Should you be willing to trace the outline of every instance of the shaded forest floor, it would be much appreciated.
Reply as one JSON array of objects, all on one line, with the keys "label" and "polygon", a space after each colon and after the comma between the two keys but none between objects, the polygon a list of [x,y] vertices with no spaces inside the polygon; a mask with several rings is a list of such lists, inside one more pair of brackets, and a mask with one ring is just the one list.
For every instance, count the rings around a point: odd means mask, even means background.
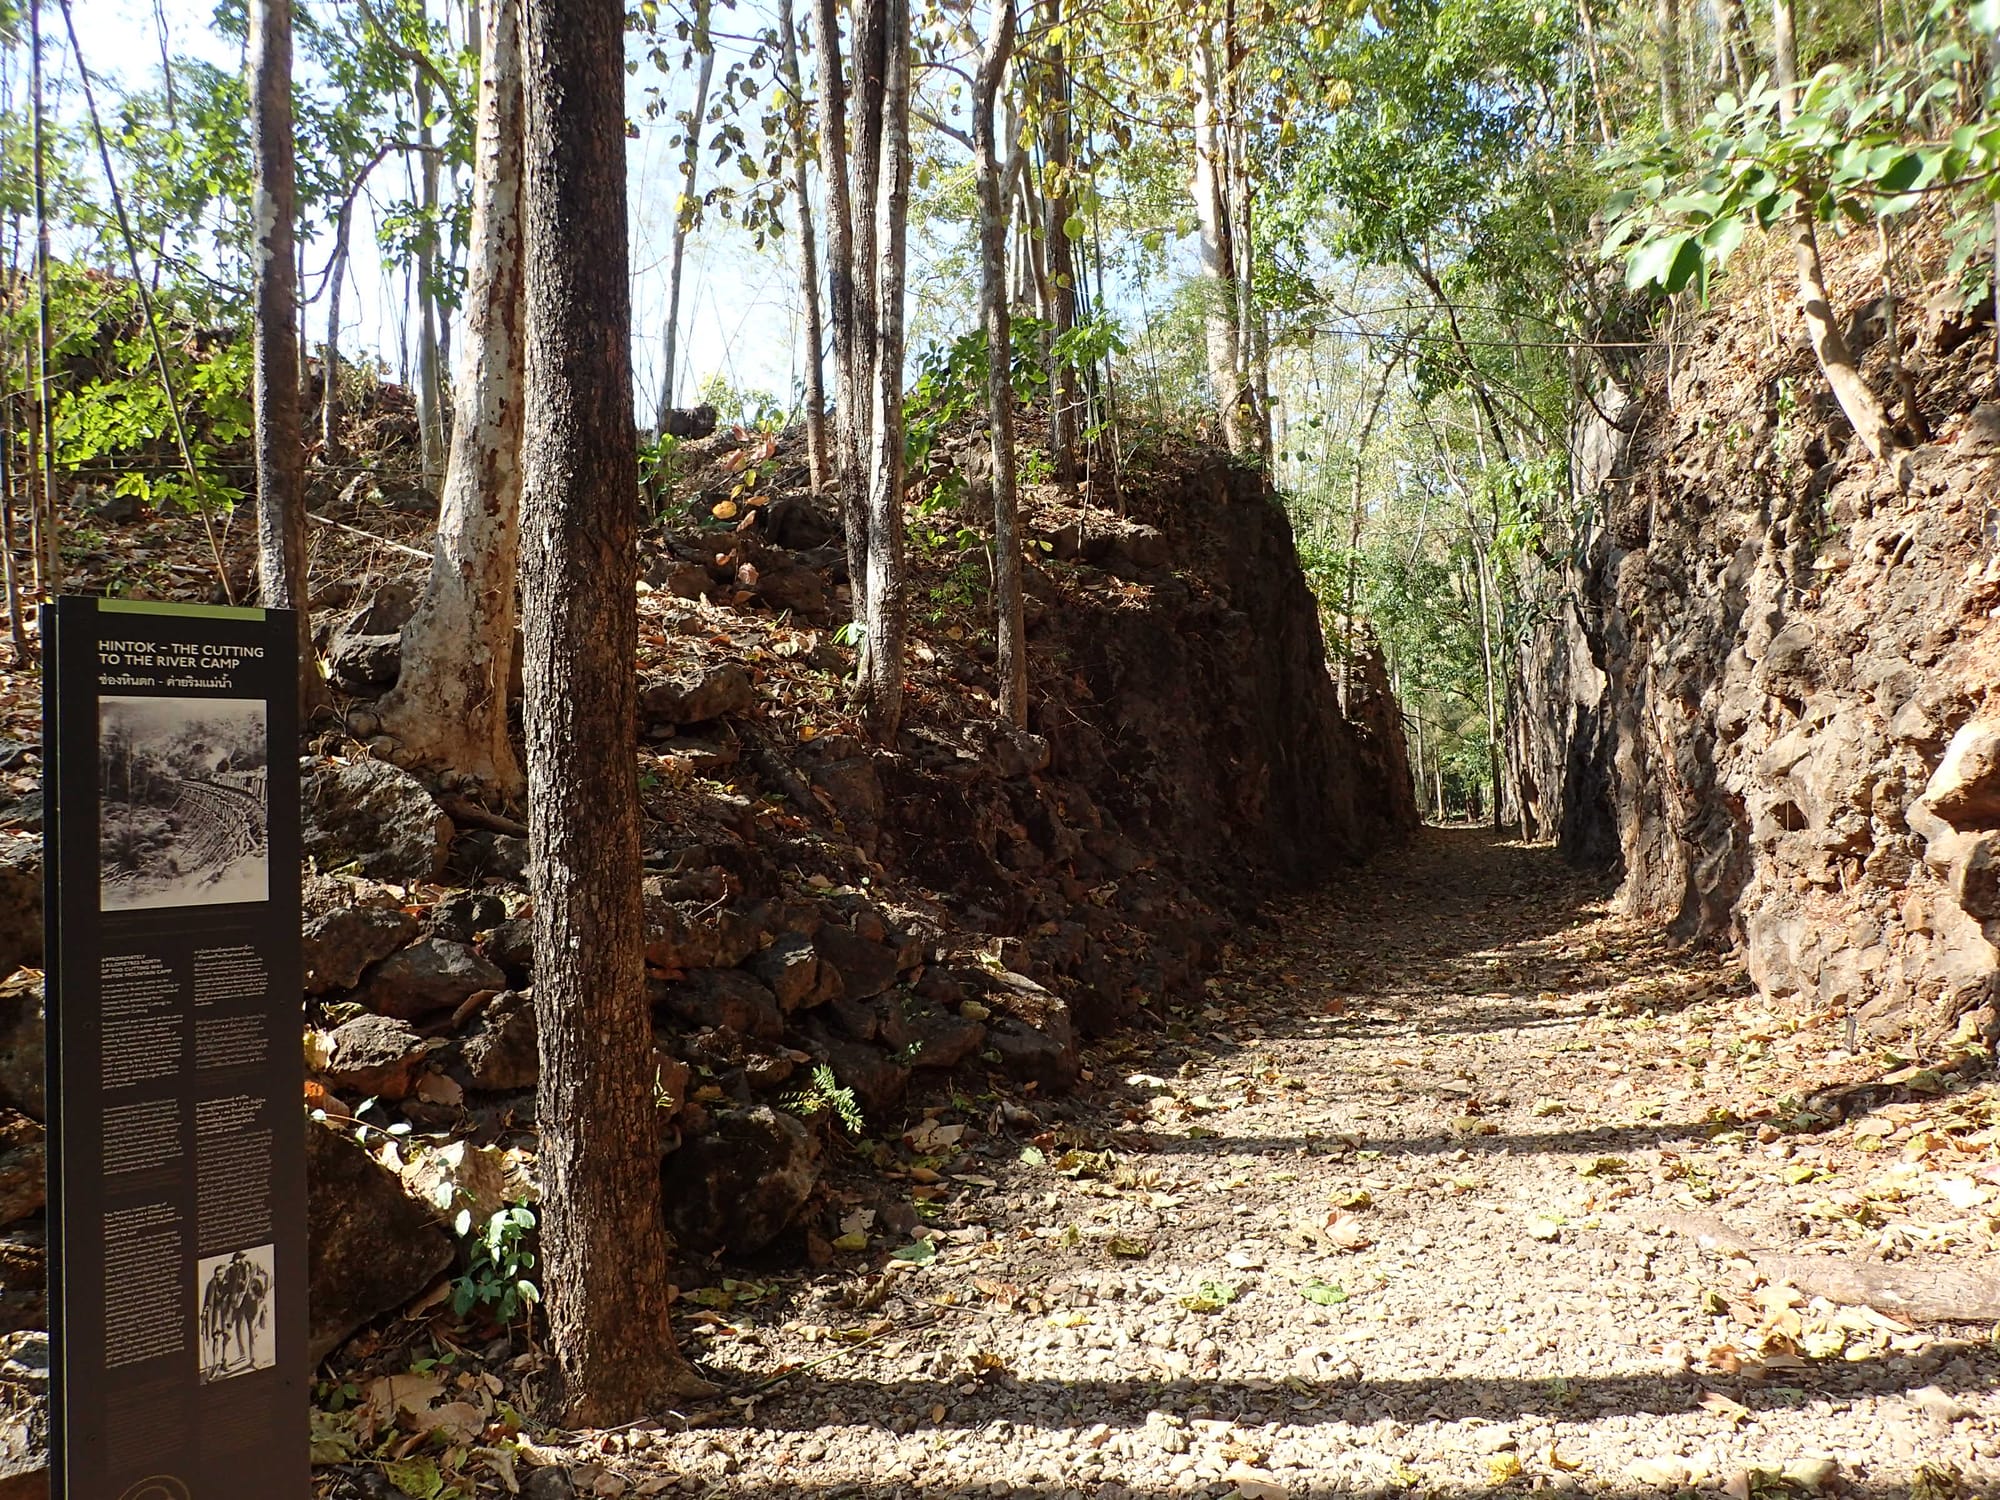
[{"label": "shaded forest floor", "polygon": [[1920,1328],[1756,1283],[1747,1262],[1707,1252],[1682,1228],[1692,1216],[1721,1220],[1760,1244],[1884,1261],[1925,1254],[2000,1274],[2000,1096],[1990,1078],[1847,1049],[1845,1024],[1767,1010],[1732,966],[1670,949],[1609,911],[1606,892],[1537,849],[1475,831],[1429,829],[1409,848],[1274,914],[1273,929],[1163,1036],[1124,1037],[1090,1051],[1080,1093],[935,1142],[938,1169],[912,1175],[912,1212],[942,1229],[934,1259],[871,1273],[739,1273],[684,1300],[686,1346],[733,1394],[710,1409],[536,1453],[570,1472],[535,1474],[530,1494],[1133,1497],[1568,1490],[1584,1493],[2000,1495],[2000,1349],[1977,1328]]}]

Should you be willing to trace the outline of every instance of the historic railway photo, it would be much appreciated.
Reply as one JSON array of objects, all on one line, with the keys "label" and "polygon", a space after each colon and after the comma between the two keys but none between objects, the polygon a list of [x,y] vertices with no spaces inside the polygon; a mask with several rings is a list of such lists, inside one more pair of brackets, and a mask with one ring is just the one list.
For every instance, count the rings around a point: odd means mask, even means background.
[{"label": "historic railway photo", "polygon": [[99,739],[101,908],[106,911],[265,901],[269,894],[265,779],[269,751],[263,701],[224,699],[202,701],[133,695],[101,700]]}]

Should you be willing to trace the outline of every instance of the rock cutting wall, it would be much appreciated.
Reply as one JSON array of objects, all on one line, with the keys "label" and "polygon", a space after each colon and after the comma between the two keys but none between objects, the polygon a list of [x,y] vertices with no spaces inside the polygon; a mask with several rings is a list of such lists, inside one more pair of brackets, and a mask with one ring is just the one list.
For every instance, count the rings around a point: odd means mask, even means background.
[{"label": "rock cutting wall", "polygon": [[[1630,403],[1625,451],[1598,489],[1603,518],[1584,569],[1561,581],[1561,601],[1522,646],[1513,759],[1531,826],[1579,863],[1623,862],[1625,904],[1690,939],[1735,943],[1764,992],[1853,1018],[1867,1035],[1937,1039],[1964,1021],[1994,1030],[2000,901],[2000,722],[1994,616],[2000,613],[2000,407],[1978,402],[1992,378],[1991,333],[1942,297],[1922,316],[1906,309],[1902,358],[1920,374],[1920,406],[1936,439],[1915,447],[1898,475],[1867,457],[1825,390],[1798,328],[1747,281],[1669,360],[1662,356]],[[1877,391],[1892,389],[1878,307],[1854,320]],[[1876,268],[1849,254],[1833,261],[1842,306],[1866,305]]]}]

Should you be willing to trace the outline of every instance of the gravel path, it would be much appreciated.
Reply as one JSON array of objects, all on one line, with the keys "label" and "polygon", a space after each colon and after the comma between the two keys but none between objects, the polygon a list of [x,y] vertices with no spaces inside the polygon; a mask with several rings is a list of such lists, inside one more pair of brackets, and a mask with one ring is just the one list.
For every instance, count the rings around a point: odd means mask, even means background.
[{"label": "gravel path", "polygon": [[[1551,855],[1464,831],[1429,831],[1414,848],[1276,915],[1273,938],[1212,984],[1208,1006],[1093,1052],[1087,1089],[1069,1101],[957,1101],[904,1138],[902,1199],[854,1211],[871,1248],[802,1277],[745,1273],[690,1297],[689,1350],[741,1393],[715,1411],[597,1438],[570,1458],[578,1494],[1141,1497],[1464,1494],[1529,1489],[1622,1494],[2000,1496],[2000,1352],[1980,1328],[1919,1329],[1754,1283],[1749,1269],[1657,1224],[1673,1213],[1715,1217],[1766,1245],[1885,1259],[1948,1251],[1951,1264],[2000,1267],[2000,1105],[1989,1078],[1911,1071],[1836,1122],[1797,1113],[1813,1090],[1880,1077],[1902,1059],[1845,1051],[1845,1027],[1763,1007],[1734,969],[1640,933]],[[915,1224],[934,1238],[927,1264],[886,1260]]]}]

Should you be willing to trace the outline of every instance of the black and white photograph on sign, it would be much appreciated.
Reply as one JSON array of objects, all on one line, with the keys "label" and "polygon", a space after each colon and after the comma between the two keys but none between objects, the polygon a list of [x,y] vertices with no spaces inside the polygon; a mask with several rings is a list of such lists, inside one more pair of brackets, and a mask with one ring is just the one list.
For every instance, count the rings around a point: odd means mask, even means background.
[{"label": "black and white photograph on sign", "polygon": [[211,700],[134,696],[99,700],[100,843],[100,907],[106,911],[266,901],[269,893],[266,776],[268,753],[265,704],[260,700]]},{"label": "black and white photograph on sign", "polygon": [[276,1335],[273,1309],[274,1245],[267,1244],[198,1261],[196,1275],[201,1379],[206,1384],[272,1367],[276,1361]]}]

